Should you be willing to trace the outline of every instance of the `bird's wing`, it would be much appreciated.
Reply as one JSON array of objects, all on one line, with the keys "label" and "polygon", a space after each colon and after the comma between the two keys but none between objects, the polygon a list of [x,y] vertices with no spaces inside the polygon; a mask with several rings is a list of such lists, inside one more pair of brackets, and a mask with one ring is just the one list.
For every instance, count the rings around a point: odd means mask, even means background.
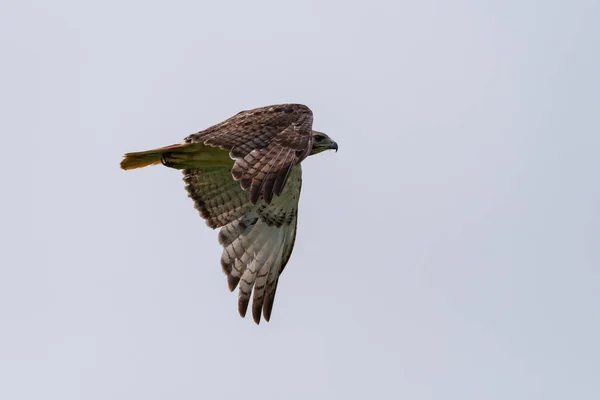
[{"label": "bird's wing", "polygon": [[266,321],[270,319],[279,277],[291,255],[295,240],[297,220],[297,209],[301,186],[301,166],[297,165],[291,168],[287,178],[288,182],[281,194],[269,204],[262,202],[255,204],[251,202],[247,192],[243,191],[238,183],[231,178],[232,168],[224,167],[211,167],[184,170],[184,179],[189,196],[194,200],[195,206],[211,228],[221,227],[218,237],[223,249],[221,260],[222,268],[227,277],[230,290],[233,291],[239,285],[239,296],[238,309],[241,316],[245,316],[252,294],[252,314],[254,321],[259,324],[262,312]]},{"label": "bird's wing", "polygon": [[188,136],[184,141],[188,143],[201,143],[227,150],[235,161],[231,172],[234,179],[239,181],[244,190],[250,188],[250,200],[253,204],[257,203],[261,195],[267,204],[271,203],[273,196],[281,195],[293,167],[298,164],[309,154],[312,144],[312,124],[313,118],[311,110],[307,106],[296,104],[287,104],[264,107],[241,112],[225,121],[198,133]]}]

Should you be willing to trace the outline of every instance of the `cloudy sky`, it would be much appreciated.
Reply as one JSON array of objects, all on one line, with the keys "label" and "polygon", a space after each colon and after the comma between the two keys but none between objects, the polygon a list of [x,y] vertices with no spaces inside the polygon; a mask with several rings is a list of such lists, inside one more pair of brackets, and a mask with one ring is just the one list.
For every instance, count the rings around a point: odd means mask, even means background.
[{"label": "cloudy sky", "polygon": [[[0,12],[0,94],[2,146],[2,262],[0,273],[0,398],[7,399],[343,399],[600,399],[600,180],[600,1],[557,1],[250,1],[5,1]],[[160,167],[125,172],[117,168],[123,153],[171,144],[245,109],[286,102],[307,103],[315,114],[314,128],[329,133],[341,148],[306,160],[296,249],[280,282],[271,322],[259,325],[238,316],[236,294],[229,293],[219,262],[221,248],[186,196],[180,172]]]}]

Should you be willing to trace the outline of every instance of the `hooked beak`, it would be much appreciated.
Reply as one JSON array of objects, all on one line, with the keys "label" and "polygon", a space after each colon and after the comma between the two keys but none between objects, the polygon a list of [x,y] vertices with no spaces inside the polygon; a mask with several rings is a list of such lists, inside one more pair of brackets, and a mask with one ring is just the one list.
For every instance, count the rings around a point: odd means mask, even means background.
[{"label": "hooked beak", "polygon": [[337,153],[338,149],[338,144],[336,142],[332,142],[329,147],[329,149],[334,149]]}]

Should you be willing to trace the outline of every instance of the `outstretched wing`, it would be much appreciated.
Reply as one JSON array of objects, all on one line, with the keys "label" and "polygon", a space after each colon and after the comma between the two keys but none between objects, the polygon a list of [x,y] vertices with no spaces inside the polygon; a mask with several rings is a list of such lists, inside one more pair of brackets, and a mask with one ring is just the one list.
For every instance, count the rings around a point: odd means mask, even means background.
[{"label": "outstretched wing", "polygon": [[232,292],[239,284],[239,296],[238,309],[241,316],[245,316],[252,294],[252,315],[255,322],[260,324],[261,312],[268,322],[270,318],[279,277],[291,255],[295,240],[297,219],[297,209],[301,186],[301,165],[293,165],[286,174],[288,183],[283,189],[279,196],[272,199],[270,204],[261,201],[256,204],[250,201],[250,197],[231,176],[234,167],[211,167],[184,170],[184,179],[189,196],[194,200],[195,206],[211,228],[220,227],[219,241],[223,247],[221,259],[222,268],[228,279],[229,288]]},{"label": "outstretched wing", "polygon": [[312,112],[308,107],[298,104],[284,104],[243,111],[223,122],[198,133],[190,135],[185,139],[185,143],[201,143],[227,150],[235,161],[231,173],[234,179],[239,181],[244,190],[250,188],[250,203],[256,204],[261,195],[267,204],[271,203],[273,196],[280,196],[294,166],[300,163],[309,153],[312,146]]}]

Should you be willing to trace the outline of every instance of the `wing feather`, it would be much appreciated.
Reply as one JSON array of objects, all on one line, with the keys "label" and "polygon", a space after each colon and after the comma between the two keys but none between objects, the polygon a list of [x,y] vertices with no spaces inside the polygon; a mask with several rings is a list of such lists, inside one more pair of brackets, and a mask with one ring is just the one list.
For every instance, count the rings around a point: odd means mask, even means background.
[{"label": "wing feather", "polygon": [[244,190],[251,189],[250,200],[253,205],[262,197],[268,205],[275,196],[280,196],[287,181],[288,172],[293,166],[298,164],[309,154],[312,144],[312,112],[308,107],[298,104],[286,104],[282,105],[270,106],[241,112],[221,123],[185,138],[185,143],[202,143],[207,146],[219,147],[230,152],[230,156],[236,161],[230,173]]},{"label": "wing feather", "polygon": [[[256,287],[255,285],[257,277],[265,270],[269,272],[274,265],[273,255],[278,252],[280,245],[279,237],[281,229],[274,229],[263,223],[267,228],[263,235],[264,245],[253,251],[254,258],[248,259],[248,266],[240,282],[239,305],[240,315],[245,316],[253,287],[256,297]],[[257,323],[261,322],[259,317]]]},{"label": "wing feather", "polygon": [[263,314],[266,321],[269,321],[271,315],[278,283],[279,277],[286,265],[290,257],[295,242],[297,223],[297,214],[290,219],[290,224],[287,230],[287,235],[286,240],[283,246],[281,246],[282,257],[280,261],[281,266],[279,270],[271,270],[267,282],[265,298],[263,308]]},{"label": "wing feather", "polygon": [[[267,259],[263,262],[259,273],[257,274],[254,288],[252,310],[253,319],[257,324],[259,323],[264,302],[264,298],[268,279],[271,274],[279,275],[282,255],[286,233],[286,228],[272,228],[277,230],[278,239],[277,241],[280,245],[277,249],[273,249],[266,255]],[[261,259],[258,256],[255,262]],[[272,268],[276,266],[279,268]]]},{"label": "wing feather", "polygon": [[[268,204],[261,198],[255,205],[251,202],[249,193],[244,191],[231,177],[231,168],[217,167],[184,170],[184,179],[189,196],[194,200],[196,207],[209,226],[220,229],[218,239],[223,248],[221,262],[230,290],[239,289],[238,308],[240,315],[245,316],[252,296],[252,314],[255,322],[259,324],[262,314],[267,322],[271,316],[278,280],[292,252],[296,232],[298,203],[301,186],[301,167],[292,165],[279,172],[271,181],[273,185],[277,185],[279,174],[284,174],[289,182],[283,188],[282,192]],[[267,180],[263,185],[272,185]]]}]

